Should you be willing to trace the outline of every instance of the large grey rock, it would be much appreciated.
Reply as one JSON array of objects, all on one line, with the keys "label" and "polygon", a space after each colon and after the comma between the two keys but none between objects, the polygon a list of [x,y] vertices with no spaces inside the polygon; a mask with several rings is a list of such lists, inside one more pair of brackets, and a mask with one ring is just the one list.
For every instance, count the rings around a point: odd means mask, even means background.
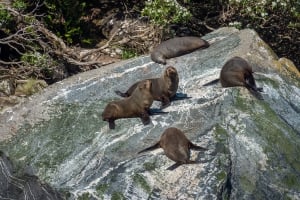
[{"label": "large grey rock", "polygon": [[33,199],[37,199],[58,200],[63,199],[60,193],[56,191],[48,185],[41,182],[36,176],[32,174],[32,171],[30,167],[24,168],[24,171],[20,174],[15,174],[13,165],[9,158],[2,152],[0,150],[0,199],[16,199],[20,200]]},{"label": "large grey rock", "polygon": [[[1,113],[1,139],[0,148],[9,154],[19,166],[27,164],[34,168],[41,179],[48,182],[54,187],[70,192],[68,199],[198,199],[300,199],[300,107],[299,73],[290,61],[284,58],[278,59],[265,43],[251,30],[237,30],[233,28],[222,28],[203,37],[211,43],[211,47],[176,58],[168,60],[168,64],[176,67],[180,76],[180,85],[179,92],[187,93],[194,98],[173,102],[171,106],[165,109],[170,114],[153,116],[151,125],[143,126],[140,119],[128,119],[116,120],[116,130],[109,130],[107,123],[101,120],[101,114],[108,101],[120,98],[113,93],[116,88],[124,91],[135,81],[146,78],[157,77],[162,73],[164,66],[152,62],[148,55],[78,75],[49,87],[40,95],[32,96],[30,101]],[[163,131],[170,125],[186,131],[187,136],[193,143],[210,149],[204,152],[192,151],[191,158],[197,160],[200,164],[183,165],[172,171],[164,170],[174,163],[162,154],[162,149],[140,155],[136,153],[157,141]],[[219,84],[202,88],[202,85],[218,77],[221,68],[225,62],[233,56],[242,56],[253,66],[258,86],[264,88],[263,100],[255,99],[246,88],[221,88]],[[157,102],[152,107],[160,106]]]}]

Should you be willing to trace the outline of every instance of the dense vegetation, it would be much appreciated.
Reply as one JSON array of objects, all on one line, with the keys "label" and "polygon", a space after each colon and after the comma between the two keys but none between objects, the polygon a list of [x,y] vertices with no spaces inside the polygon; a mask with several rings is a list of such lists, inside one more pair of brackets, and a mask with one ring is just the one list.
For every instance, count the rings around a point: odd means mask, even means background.
[{"label": "dense vegetation", "polygon": [[109,63],[146,53],[162,40],[175,36],[192,35],[203,35],[215,29],[225,26],[233,26],[240,29],[247,28],[254,28],[280,57],[288,57],[300,68],[300,2],[296,0],[208,0],[201,1],[191,0],[179,0],[175,1],[161,0],[140,1],[134,0],[115,1],[103,0],[46,0],[42,3],[37,0],[5,0],[0,2],[0,81],[9,79],[15,86],[18,80],[37,79],[45,80],[49,85],[76,73],[96,68]]}]

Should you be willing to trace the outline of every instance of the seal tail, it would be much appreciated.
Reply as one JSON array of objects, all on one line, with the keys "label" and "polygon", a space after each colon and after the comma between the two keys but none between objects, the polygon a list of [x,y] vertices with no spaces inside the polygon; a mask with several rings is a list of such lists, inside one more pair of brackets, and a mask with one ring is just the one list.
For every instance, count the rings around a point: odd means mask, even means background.
[{"label": "seal tail", "polygon": [[219,82],[219,79],[215,79],[215,80],[209,82],[203,85],[203,86],[207,86],[215,84]]},{"label": "seal tail", "polygon": [[149,147],[138,152],[138,154],[148,151],[154,150],[161,147],[160,146],[159,142],[158,141],[157,143]]},{"label": "seal tail", "polygon": [[195,150],[205,151],[209,149],[193,144],[191,141],[189,144],[189,148]]},{"label": "seal tail", "polygon": [[126,93],[122,93],[121,91],[117,90],[116,89],[115,93],[120,96],[123,97],[127,97],[130,96]]}]

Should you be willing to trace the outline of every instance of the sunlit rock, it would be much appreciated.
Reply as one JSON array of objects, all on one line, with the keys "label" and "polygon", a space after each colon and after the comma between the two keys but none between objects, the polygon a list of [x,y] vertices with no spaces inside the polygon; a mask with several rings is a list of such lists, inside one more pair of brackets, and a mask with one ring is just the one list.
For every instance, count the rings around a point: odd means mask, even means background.
[{"label": "sunlit rock", "polygon": [[[139,119],[122,119],[117,121],[115,130],[109,130],[107,122],[101,121],[101,114],[105,106],[109,101],[120,98],[113,91],[117,89],[124,91],[137,80],[160,76],[165,67],[151,61],[148,55],[80,74],[46,88],[42,95],[33,95],[29,101],[8,110],[3,111],[0,117],[1,138],[0,149],[8,153],[18,166],[29,165],[36,171],[39,178],[56,188],[69,192],[68,199],[116,199],[121,198],[134,199],[297,199],[300,195],[300,102],[299,75],[291,61],[279,59],[253,30],[237,30],[233,28],[223,28],[206,35],[202,38],[210,42],[210,47],[179,57],[168,60],[168,64],[177,68],[180,77],[179,92],[186,93],[193,98],[174,102],[166,110],[170,114],[153,116],[151,125],[144,126]],[[191,151],[191,160],[199,160],[199,164],[182,165],[172,171],[165,169],[175,163],[162,154],[162,149],[140,155],[136,153],[157,141],[164,130],[171,126],[180,128],[193,143],[210,149],[203,152]],[[204,87],[202,85],[219,77],[219,73],[225,62],[233,56],[240,56],[247,60],[254,70],[257,85],[264,88],[263,100],[258,100],[245,88],[221,88],[220,84]],[[153,107],[160,107],[156,101]]]}]

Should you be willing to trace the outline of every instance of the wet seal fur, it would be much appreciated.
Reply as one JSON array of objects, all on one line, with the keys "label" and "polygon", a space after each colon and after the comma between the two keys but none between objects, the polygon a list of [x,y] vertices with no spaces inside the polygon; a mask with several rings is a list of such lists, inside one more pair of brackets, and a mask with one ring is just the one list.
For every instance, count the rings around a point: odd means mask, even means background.
[{"label": "wet seal fur", "polygon": [[259,99],[263,99],[263,98],[259,92],[263,92],[263,89],[257,87],[253,75],[252,67],[249,65],[247,61],[240,57],[235,56],[227,61],[222,68],[221,72],[220,73],[220,78],[212,81],[203,85],[204,86],[206,86],[211,85],[216,83],[220,80],[222,87],[229,87],[242,86],[247,88],[253,95]]},{"label": "wet seal fur", "polygon": [[117,119],[124,118],[133,118],[137,117],[141,118],[142,121],[144,125],[146,125],[150,123],[150,121],[149,110],[153,102],[153,97],[151,93],[152,82],[150,80],[146,80],[139,83],[132,93],[132,95],[124,99],[110,102],[105,108],[102,114],[102,117],[103,121],[107,121],[109,124],[109,128],[114,130],[115,126],[115,122],[113,122]]},{"label": "wet seal fur", "polygon": [[170,127],[165,130],[161,136],[159,141],[155,144],[137,153],[141,153],[159,148],[163,148],[164,152],[165,153],[167,157],[176,162],[176,163],[167,169],[172,170],[176,168],[182,164],[194,164],[198,162],[196,161],[191,161],[190,158],[190,149],[204,151],[202,150],[207,150],[206,148],[198,146],[189,141],[185,135],[182,131],[176,128],[172,127]]},{"label": "wet seal fur", "polygon": [[[154,100],[161,101],[161,109],[162,109],[170,105],[171,100],[179,100],[189,98],[191,98],[186,95],[187,94],[177,93],[176,92],[178,88],[179,80],[178,73],[175,67],[171,66],[168,66],[164,71],[164,73],[158,78],[147,79],[145,80],[150,80],[152,84],[151,90]],[[116,94],[123,97],[127,97],[131,96],[137,85],[141,82],[139,81],[135,83],[124,93],[120,92],[119,90],[115,91]]]},{"label": "wet seal fur", "polygon": [[200,37],[187,36],[185,37],[177,37],[164,41],[156,47],[153,50],[151,54],[151,59],[155,62],[161,64],[166,64],[166,59],[167,59],[180,56],[191,52],[196,50],[200,48],[205,48],[209,47],[209,43],[206,41],[200,38]]}]

